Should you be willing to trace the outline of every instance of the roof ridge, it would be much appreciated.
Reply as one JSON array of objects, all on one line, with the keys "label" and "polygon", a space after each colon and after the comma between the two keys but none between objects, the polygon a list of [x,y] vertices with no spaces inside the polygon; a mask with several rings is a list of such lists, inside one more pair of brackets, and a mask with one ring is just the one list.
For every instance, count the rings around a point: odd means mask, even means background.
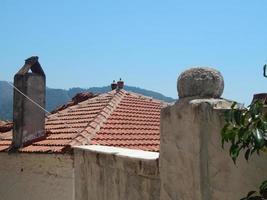
[{"label": "roof ridge", "polygon": [[[95,136],[100,129],[103,123],[107,121],[110,116],[124,97],[126,95],[125,91],[118,91],[120,92],[116,92],[114,95],[103,109],[98,113],[94,119],[87,124],[86,128],[85,128],[68,144],[71,146],[78,145],[82,145],[89,144],[91,139]],[[108,93],[106,94],[110,94],[112,93]]]},{"label": "roof ridge", "polygon": [[149,100],[153,102],[160,103],[164,104],[162,105],[167,105],[172,104],[167,102],[166,101],[155,98],[156,97],[149,96],[139,93],[128,90],[124,90],[125,93],[128,94],[135,96],[135,97],[144,98],[147,100]]},{"label": "roof ridge", "polygon": [[123,91],[134,96],[139,97],[144,97],[148,99],[153,99],[154,101],[154,98],[150,96],[148,96],[135,92],[134,92],[130,90],[125,90]]}]

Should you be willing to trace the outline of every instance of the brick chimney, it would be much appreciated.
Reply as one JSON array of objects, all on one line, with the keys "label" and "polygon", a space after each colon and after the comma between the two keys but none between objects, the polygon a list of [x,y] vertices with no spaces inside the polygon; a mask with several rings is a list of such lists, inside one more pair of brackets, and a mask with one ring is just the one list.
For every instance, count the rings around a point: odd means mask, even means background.
[{"label": "brick chimney", "polygon": [[[13,119],[14,123],[12,145],[12,149],[16,149],[24,146],[32,142],[45,137],[45,112],[14,88],[13,107]],[[14,86],[32,100],[38,104],[43,108],[45,108],[45,99],[46,79],[45,74],[41,66],[38,61],[38,57],[36,55],[25,60],[25,64],[18,72],[14,77]]]}]

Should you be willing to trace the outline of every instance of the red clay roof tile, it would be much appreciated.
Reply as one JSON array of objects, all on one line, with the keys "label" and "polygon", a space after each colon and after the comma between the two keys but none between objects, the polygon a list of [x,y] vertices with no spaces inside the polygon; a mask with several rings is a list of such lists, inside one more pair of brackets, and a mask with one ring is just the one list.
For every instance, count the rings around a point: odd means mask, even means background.
[{"label": "red clay roof tile", "polygon": [[[113,91],[91,98],[74,105],[69,104],[65,109],[61,109],[50,115],[46,122],[47,135],[45,139],[34,143],[28,146],[19,149],[20,152],[34,153],[66,153],[73,145],[95,144],[130,148],[151,151],[159,151],[159,142],[160,110],[166,103],[158,101],[148,97],[123,90],[117,91]],[[12,130],[8,132],[0,134],[0,152],[8,149],[12,139]]]}]

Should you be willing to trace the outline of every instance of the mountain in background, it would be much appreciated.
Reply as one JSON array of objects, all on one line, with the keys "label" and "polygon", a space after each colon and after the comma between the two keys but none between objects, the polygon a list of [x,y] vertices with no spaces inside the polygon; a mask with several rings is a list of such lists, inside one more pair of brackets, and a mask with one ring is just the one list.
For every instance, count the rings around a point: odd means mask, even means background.
[{"label": "mountain in background", "polygon": [[[72,88],[68,90],[47,88],[46,91],[46,110],[51,111],[59,106],[64,104],[71,100],[71,98],[75,96],[75,94],[82,92],[105,93],[111,90],[109,86],[106,86],[102,87],[92,87],[87,89],[81,88]],[[13,88],[5,81],[0,81],[0,119],[7,120],[12,120],[13,98]],[[162,100],[166,102],[172,102],[176,100],[170,97],[167,97],[157,92],[152,91],[143,89],[137,87],[129,86],[124,86],[124,90],[130,91],[155,98],[155,99]]]}]

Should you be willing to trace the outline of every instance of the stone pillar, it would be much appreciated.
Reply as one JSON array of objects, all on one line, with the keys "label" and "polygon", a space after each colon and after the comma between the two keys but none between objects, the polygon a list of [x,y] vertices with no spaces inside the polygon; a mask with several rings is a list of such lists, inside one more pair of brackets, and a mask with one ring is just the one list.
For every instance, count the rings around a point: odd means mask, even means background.
[{"label": "stone pillar", "polygon": [[253,190],[260,184],[264,176],[267,177],[267,173],[264,169],[267,163],[266,159],[254,156],[249,164],[242,157],[238,161],[237,166],[234,165],[229,155],[228,146],[224,151],[221,147],[220,132],[224,124],[224,111],[231,108],[231,102],[220,98],[223,92],[224,84],[223,78],[219,71],[209,68],[193,68],[182,73],[178,79],[178,91],[180,99],[173,105],[162,110],[161,115],[160,154],[160,169],[161,189],[160,200],[228,200],[239,199],[247,194],[248,191]]},{"label": "stone pillar", "polygon": [[[34,140],[37,140],[45,136],[44,128],[45,120],[45,112],[31,101],[32,100],[38,104],[43,108],[45,108],[45,91],[46,87],[45,80],[45,75],[38,61],[38,57],[31,57],[25,61],[25,64],[15,76],[14,79],[14,86],[18,89],[14,89],[13,106],[13,119],[14,123],[13,134],[12,148],[16,149],[21,147]],[[25,94],[26,96],[22,95]],[[27,99],[30,98],[31,100]]]}]

